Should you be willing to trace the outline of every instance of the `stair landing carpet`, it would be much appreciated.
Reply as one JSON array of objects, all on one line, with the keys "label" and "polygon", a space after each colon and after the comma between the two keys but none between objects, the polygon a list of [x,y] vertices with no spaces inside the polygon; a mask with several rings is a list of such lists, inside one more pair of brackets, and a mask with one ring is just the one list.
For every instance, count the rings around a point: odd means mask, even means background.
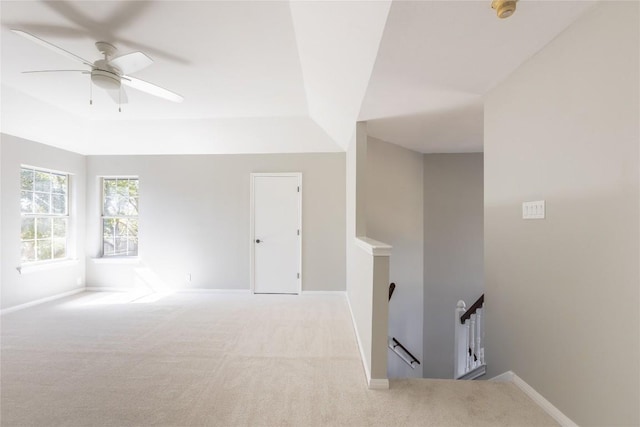
[{"label": "stair landing carpet", "polygon": [[346,301],[343,295],[261,295],[198,293],[150,294],[90,292],[4,315],[1,319],[0,424],[6,426],[541,426],[558,424],[511,383],[417,379],[391,380],[390,390],[368,390]]}]

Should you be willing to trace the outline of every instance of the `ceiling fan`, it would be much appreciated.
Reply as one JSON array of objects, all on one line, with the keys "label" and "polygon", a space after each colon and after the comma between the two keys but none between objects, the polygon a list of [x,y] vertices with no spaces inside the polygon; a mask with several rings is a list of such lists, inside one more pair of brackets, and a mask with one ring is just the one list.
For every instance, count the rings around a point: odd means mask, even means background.
[{"label": "ceiling fan", "polygon": [[26,71],[22,73],[67,72],[78,72],[84,74],[90,74],[91,82],[97,86],[103,88],[119,104],[127,103],[127,98],[122,85],[145,92],[149,94],[175,102],[182,102],[184,98],[180,95],[156,85],[147,82],[129,75],[151,65],[153,61],[150,57],[139,51],[118,56],[114,56],[117,52],[117,48],[109,43],[101,41],[95,43],[98,50],[105,58],[91,62],[25,31],[13,29],[11,31],[35,43],[45,47],[59,54],[89,67],[90,70],[48,70]]}]

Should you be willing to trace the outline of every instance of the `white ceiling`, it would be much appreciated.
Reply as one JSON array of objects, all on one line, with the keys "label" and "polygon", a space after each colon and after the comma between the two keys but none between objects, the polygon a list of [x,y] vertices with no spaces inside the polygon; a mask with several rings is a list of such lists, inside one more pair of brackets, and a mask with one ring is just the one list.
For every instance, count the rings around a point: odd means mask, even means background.
[{"label": "white ceiling", "polygon": [[[593,2],[520,0],[517,13],[509,20],[497,20],[487,1],[364,1],[179,1],[1,2],[2,131],[86,154],[327,152],[345,150],[357,120],[366,120],[371,135],[422,152],[482,151],[482,96],[584,12]],[[128,88],[129,102],[120,114],[115,103],[98,88],[93,88],[93,106],[89,106],[89,77],[78,74],[21,74],[25,70],[78,68],[76,63],[10,32],[10,28],[23,29],[91,61],[100,57],[93,43],[99,39],[115,44],[121,54],[141,49],[155,60],[153,65],[133,75],[184,95],[185,101],[179,105]]]},{"label": "white ceiling", "polygon": [[544,46],[595,3],[588,1],[563,1],[519,0],[515,14],[506,20],[497,19],[489,1],[397,1],[392,5],[376,62],[358,120],[368,121],[368,133],[380,139],[392,142],[420,152],[475,152],[483,150],[483,95]]}]

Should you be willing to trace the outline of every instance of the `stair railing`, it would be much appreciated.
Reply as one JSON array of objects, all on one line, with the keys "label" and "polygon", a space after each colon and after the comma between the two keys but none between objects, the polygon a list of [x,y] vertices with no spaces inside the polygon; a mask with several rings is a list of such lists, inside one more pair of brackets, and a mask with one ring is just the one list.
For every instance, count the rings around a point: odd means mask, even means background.
[{"label": "stair railing", "polygon": [[420,361],[406,348],[394,337],[389,337],[388,342],[388,347],[397,355],[409,366],[413,369],[420,364]]},{"label": "stair railing", "polygon": [[[405,347],[394,337],[388,337],[388,347],[409,366],[413,369],[421,362]],[[396,284],[392,282],[389,286],[389,302],[396,288]]]},{"label": "stair railing", "polygon": [[455,336],[454,367],[454,379],[474,379],[486,373],[486,365],[484,355],[484,293],[468,310],[464,301],[458,301],[455,313]]}]

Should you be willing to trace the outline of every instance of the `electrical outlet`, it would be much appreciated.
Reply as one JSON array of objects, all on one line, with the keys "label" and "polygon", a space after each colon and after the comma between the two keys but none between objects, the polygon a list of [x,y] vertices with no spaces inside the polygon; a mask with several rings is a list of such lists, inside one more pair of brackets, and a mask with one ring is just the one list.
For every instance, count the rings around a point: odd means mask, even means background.
[{"label": "electrical outlet", "polygon": [[537,200],[539,201],[522,202],[522,219],[545,219],[545,200]]},{"label": "electrical outlet", "polygon": [[191,282],[192,278],[192,277],[191,273],[187,273],[185,278],[187,282]]}]

